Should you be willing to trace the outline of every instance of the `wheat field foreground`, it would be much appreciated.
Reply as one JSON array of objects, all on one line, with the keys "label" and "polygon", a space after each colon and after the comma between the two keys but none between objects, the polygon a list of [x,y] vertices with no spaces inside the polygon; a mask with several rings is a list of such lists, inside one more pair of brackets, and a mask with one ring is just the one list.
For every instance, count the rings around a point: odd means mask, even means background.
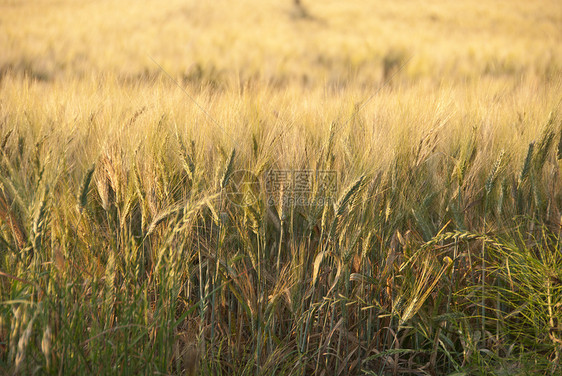
[{"label": "wheat field foreground", "polygon": [[363,1],[274,0],[211,1],[144,1],[0,0],[0,375],[18,375],[561,375],[562,367],[562,2],[553,0]]}]

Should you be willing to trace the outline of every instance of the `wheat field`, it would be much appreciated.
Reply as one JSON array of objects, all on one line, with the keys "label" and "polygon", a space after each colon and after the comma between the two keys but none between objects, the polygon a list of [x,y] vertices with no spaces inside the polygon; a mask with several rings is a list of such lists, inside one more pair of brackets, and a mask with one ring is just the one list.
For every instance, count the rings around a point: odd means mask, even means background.
[{"label": "wheat field", "polygon": [[480,2],[475,0],[325,1],[142,1],[0,0],[0,375],[490,375],[562,375],[562,3],[553,0]]}]

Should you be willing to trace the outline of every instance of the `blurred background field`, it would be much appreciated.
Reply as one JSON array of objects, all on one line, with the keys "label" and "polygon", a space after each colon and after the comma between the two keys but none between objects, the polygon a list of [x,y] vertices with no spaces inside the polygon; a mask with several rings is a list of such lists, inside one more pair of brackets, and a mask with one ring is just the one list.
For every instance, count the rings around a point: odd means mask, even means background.
[{"label": "blurred background field", "polygon": [[441,1],[419,2],[415,1],[373,2],[348,1],[304,2],[300,8],[289,1],[192,2],[176,1],[157,2],[111,1],[82,2],[81,1],[2,1],[2,35],[0,41],[3,52],[0,62],[2,72],[22,73],[42,81],[89,77],[93,75],[116,76],[119,80],[137,82],[142,78],[149,79],[161,73],[149,57],[157,61],[172,76],[196,83],[211,82],[223,88],[253,80],[283,87],[290,84],[311,87],[376,86],[388,65],[399,64],[411,56],[412,60],[404,70],[404,77],[413,81],[475,81],[484,77],[505,78],[525,75],[548,81],[559,75],[561,5],[553,1],[526,2],[522,1],[484,3],[476,1],[445,2]]},{"label": "blurred background field", "polygon": [[[562,339],[561,196],[562,130],[562,3],[555,1],[237,1],[0,1],[0,374],[171,374],[468,375],[559,374]],[[282,192],[274,205],[268,204],[264,181],[269,171],[334,171],[337,175],[336,199],[323,206],[280,204],[294,192]],[[240,169],[258,180],[258,191],[242,191]],[[253,196],[248,206],[229,200],[233,192]],[[322,199],[321,188],[313,184],[309,199]]]}]

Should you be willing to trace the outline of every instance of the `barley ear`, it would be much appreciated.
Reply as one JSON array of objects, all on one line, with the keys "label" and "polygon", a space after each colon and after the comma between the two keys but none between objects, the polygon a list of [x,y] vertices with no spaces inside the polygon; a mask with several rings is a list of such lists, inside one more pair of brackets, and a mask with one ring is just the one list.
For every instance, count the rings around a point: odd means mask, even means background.
[{"label": "barley ear", "polygon": [[540,172],[543,168],[549,154],[550,149],[555,137],[555,132],[551,128],[551,122],[550,120],[540,140],[537,144],[537,148],[535,157],[534,162],[534,167],[536,172]]},{"label": "barley ear", "polygon": [[338,217],[342,215],[353,196],[359,189],[365,177],[363,174],[362,176],[355,181],[352,185],[348,187],[341,199],[337,202],[336,215]]},{"label": "barley ear", "polygon": [[0,150],[4,150],[6,145],[9,138],[13,132],[14,129],[13,128],[6,132],[6,133],[3,137],[1,142],[0,143]]},{"label": "barley ear", "polygon": [[141,175],[138,166],[136,157],[133,162],[133,171],[134,183],[139,202],[139,204],[141,211],[141,228],[144,233],[147,225],[147,216],[148,214],[146,194],[144,190],[143,185],[141,179]]},{"label": "barley ear", "polygon": [[178,133],[176,132],[175,136],[178,143],[179,147],[180,156],[182,161],[182,166],[187,174],[190,180],[194,180],[195,166],[192,156],[189,153],[185,144]]},{"label": "barley ear", "polygon": [[488,196],[491,192],[495,184],[500,168],[502,165],[503,158],[505,153],[505,150],[501,150],[500,154],[496,160],[494,164],[490,173],[489,174],[485,184],[485,191]]},{"label": "barley ear", "polygon": [[33,237],[33,247],[35,251],[39,251],[41,247],[42,243],[42,238],[46,223],[47,219],[47,208],[49,188],[48,187],[44,187],[41,198],[37,207],[34,214],[32,229]]},{"label": "barley ear", "polygon": [[532,158],[534,147],[534,142],[530,142],[527,153],[523,167],[521,171],[520,176],[518,181],[518,185],[522,185],[521,184],[525,179],[528,175],[530,170]]},{"label": "barley ear", "polygon": [[179,213],[181,213],[182,209],[182,206],[174,206],[176,207],[172,207],[156,216],[148,227],[147,232],[145,236],[149,237],[148,236],[153,233],[157,226],[173,215]]},{"label": "barley ear", "polygon": [[259,151],[259,145],[255,134],[253,134],[252,137],[252,143],[253,157],[257,159]]},{"label": "barley ear", "polygon": [[92,165],[85,174],[83,179],[79,190],[78,201],[78,206],[80,213],[82,213],[87,204],[87,195],[90,183],[94,172],[95,166],[96,165]]},{"label": "barley ear", "polygon": [[233,149],[227,162],[227,165],[223,175],[220,181],[220,185],[221,189],[224,189],[228,183],[229,180],[233,172],[234,159],[236,151],[237,150]]},{"label": "barley ear", "polygon": [[365,175],[360,176],[353,184],[349,186],[340,199],[337,203],[335,209],[335,216],[330,230],[330,234],[333,235],[337,226],[337,224],[340,218],[344,213],[347,207],[353,196],[357,193],[361,186],[364,180]]},{"label": "barley ear", "polygon": [[560,123],[560,126],[558,138],[558,146],[556,150],[556,159],[558,160],[562,160],[562,123]]}]

